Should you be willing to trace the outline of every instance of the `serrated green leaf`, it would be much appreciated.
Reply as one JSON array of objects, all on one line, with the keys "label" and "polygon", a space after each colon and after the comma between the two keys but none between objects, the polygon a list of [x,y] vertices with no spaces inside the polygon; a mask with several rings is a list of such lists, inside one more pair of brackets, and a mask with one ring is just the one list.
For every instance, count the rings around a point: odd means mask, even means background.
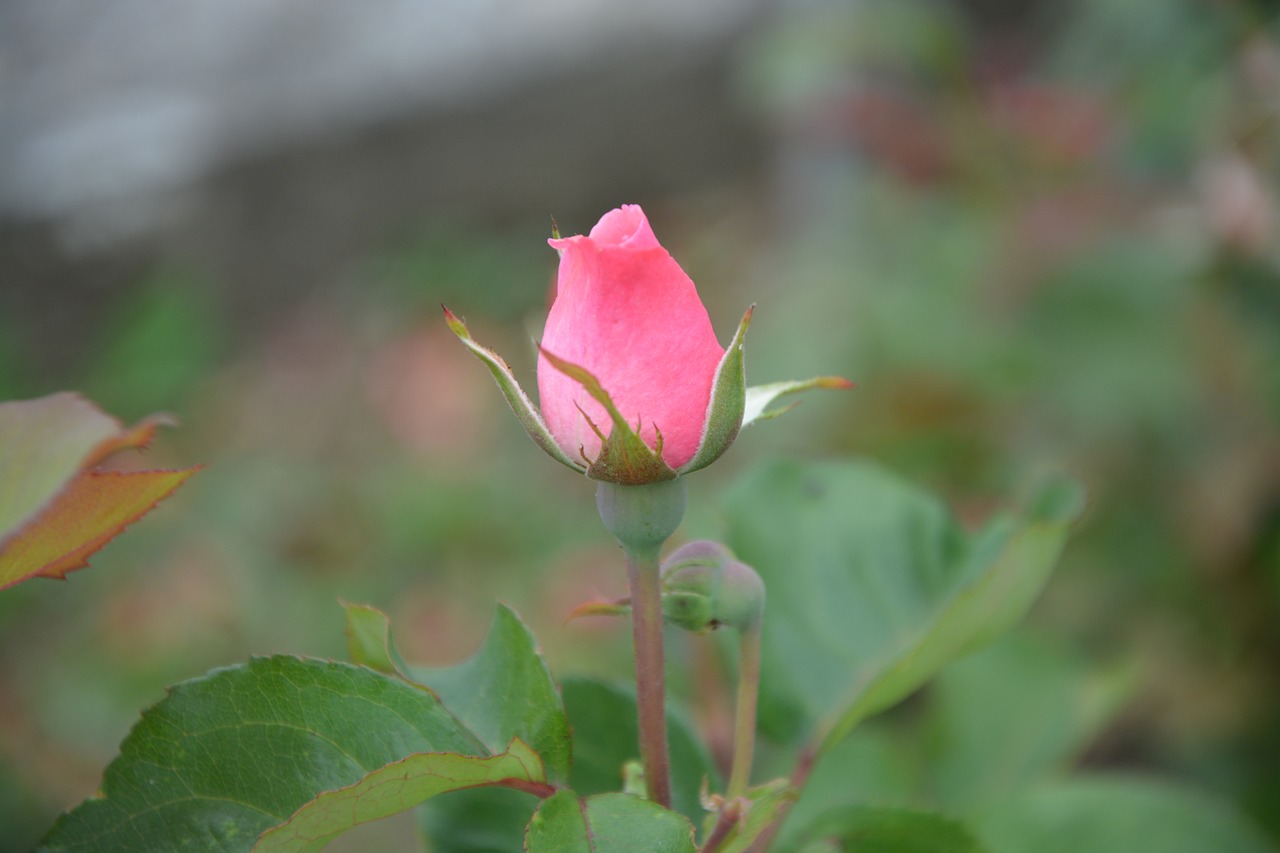
[{"label": "serrated green leaf", "polygon": [[[519,617],[501,607],[485,645],[491,658],[507,655],[509,664],[533,674],[527,684],[529,696],[511,698],[503,708],[488,708],[481,699],[495,684],[518,687],[518,683],[506,683],[500,666],[489,676],[476,680],[469,679],[470,668],[451,674],[452,670],[420,670],[415,675],[429,679],[449,692],[451,687],[475,692],[478,698],[464,702],[454,693],[453,700],[469,714],[476,704],[483,713],[501,711],[508,717],[505,724],[488,723],[496,738],[509,731],[512,737],[530,738],[540,731],[551,733],[567,731],[564,710],[555,686],[528,632],[512,630]],[[482,788],[452,792],[432,799],[419,808],[418,823],[438,853],[501,853],[518,848],[535,803],[522,793],[500,789]],[[348,647],[354,661],[411,679],[415,671],[403,662],[394,645],[387,616],[369,605],[346,605]],[[566,760],[554,737],[549,752],[560,762]],[[462,667],[477,667],[479,654]],[[548,710],[549,700],[555,704]]]},{"label": "serrated green leaf", "polygon": [[[623,765],[639,757],[636,703],[633,689],[592,679],[570,677],[562,686],[565,706],[572,726],[574,760],[569,782],[573,789],[584,795],[620,791],[623,783]],[[700,822],[705,813],[701,805],[700,792],[705,779],[713,789],[720,786],[718,775],[710,758],[690,723],[669,704],[668,709],[669,750],[672,769],[672,807],[692,820]]]},{"label": "serrated green leaf", "polygon": [[303,806],[285,822],[263,834],[253,849],[254,853],[315,853],[335,837],[356,825],[372,821],[408,810],[439,794],[487,785],[506,784],[509,788],[523,784],[545,786],[545,772],[541,760],[527,745],[515,739],[504,753],[488,757],[465,756],[454,753],[417,753],[373,771],[351,786],[323,793]]},{"label": "serrated green leaf", "polygon": [[542,759],[552,782],[568,778],[571,759],[570,731],[559,691],[530,631],[510,608],[499,604],[484,644],[471,658],[455,666],[441,669],[409,668],[409,676],[435,691],[445,706],[493,751],[501,750],[512,738],[518,738],[531,746]]},{"label": "serrated green leaf", "polygon": [[602,794],[581,799],[571,791],[563,791],[543,801],[531,820],[526,833],[526,853],[695,853],[692,826],[685,817],[639,797],[627,794]]},{"label": "serrated green leaf", "polygon": [[1131,853],[1136,850],[1169,853],[1276,853],[1278,846],[1233,807],[1202,792],[1149,779],[1095,776],[1078,776],[1071,779],[1040,784],[973,817],[975,827],[991,853],[1079,853]]},{"label": "serrated green leaf", "polygon": [[[822,839],[839,843],[834,849],[870,853],[986,853],[985,849],[969,828],[959,821],[939,814],[911,809],[855,806],[829,811],[809,826],[804,834],[806,842]],[[1042,848],[1032,846],[1021,849],[1020,853],[1041,852]],[[1071,847],[1072,851],[1091,849],[1086,847]]]},{"label": "serrated green leaf", "polygon": [[698,447],[694,455],[678,472],[683,475],[705,467],[718,459],[734,441],[742,425],[746,397],[744,351],[745,336],[755,307],[751,305],[745,313],[731,342],[718,365],[713,381],[706,418]]},{"label": "serrated green leaf", "polygon": [[976,535],[963,532],[938,501],[869,464],[850,462],[799,463],[771,462],[755,467],[728,501],[729,546],[764,578],[769,597],[764,643],[760,725],[778,738],[795,737],[817,723],[825,748],[834,745],[861,720],[897,702],[929,679],[944,665],[1007,630],[1021,617],[1045,582],[1064,541],[1073,507],[1058,499],[1049,518],[998,516]]},{"label": "serrated green leaf", "polygon": [[414,754],[447,752],[486,758],[491,752],[441,705],[429,691],[360,666],[282,656],[258,659],[174,686],[164,700],[147,710],[122,744],[120,755],[106,769],[100,793],[61,817],[43,842],[42,851],[195,850],[249,851],[261,832],[283,822],[320,793],[353,785],[370,772]]}]

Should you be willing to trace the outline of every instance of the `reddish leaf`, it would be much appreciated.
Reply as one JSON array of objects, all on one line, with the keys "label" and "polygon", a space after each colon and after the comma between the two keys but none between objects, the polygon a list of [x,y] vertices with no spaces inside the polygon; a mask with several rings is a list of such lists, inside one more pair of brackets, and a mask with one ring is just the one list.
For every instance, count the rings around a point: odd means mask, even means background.
[{"label": "reddish leaf", "polygon": [[0,590],[33,576],[62,577],[68,572],[87,565],[87,558],[167,495],[196,470],[121,472],[86,470],[121,449],[146,447],[159,425],[173,423],[170,417],[158,414],[128,428],[75,393],[58,393],[34,400],[0,403]]},{"label": "reddish leaf", "polygon": [[51,505],[10,539],[0,553],[0,590],[34,576],[61,578],[70,571],[85,567],[89,557],[167,496],[199,468],[130,472],[106,471],[84,471],[58,494]]},{"label": "reddish leaf", "polygon": [[56,495],[82,471],[121,449],[145,446],[151,439],[157,426],[172,421],[165,416],[154,416],[128,429],[77,394],[64,392],[33,400],[0,402],[0,548],[52,503]]}]

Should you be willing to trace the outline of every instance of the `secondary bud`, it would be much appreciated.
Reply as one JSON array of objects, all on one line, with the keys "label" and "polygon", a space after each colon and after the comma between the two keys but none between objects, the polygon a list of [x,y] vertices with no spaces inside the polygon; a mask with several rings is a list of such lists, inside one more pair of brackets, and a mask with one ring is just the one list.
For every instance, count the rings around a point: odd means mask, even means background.
[{"label": "secondary bud", "polygon": [[745,632],[758,628],[763,618],[765,590],[759,575],[749,566],[737,560],[728,548],[712,541],[701,540],[688,543],[671,554],[662,565],[662,596],[665,621],[700,634],[726,625]]}]

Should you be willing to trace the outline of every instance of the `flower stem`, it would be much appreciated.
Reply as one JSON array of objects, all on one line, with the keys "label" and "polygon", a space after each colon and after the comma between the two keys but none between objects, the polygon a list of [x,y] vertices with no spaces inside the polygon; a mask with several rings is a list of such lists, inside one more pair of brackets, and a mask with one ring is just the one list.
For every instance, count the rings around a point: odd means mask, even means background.
[{"label": "flower stem", "polygon": [[649,798],[667,808],[671,805],[670,770],[667,741],[662,607],[659,558],[662,546],[678,527],[685,513],[687,496],[684,479],[677,479],[630,486],[607,482],[598,482],[596,500],[602,521],[623,548],[630,582],[637,692],[639,744]]},{"label": "flower stem", "polygon": [[735,712],[733,759],[726,797],[731,799],[745,794],[749,784],[754,748],[761,659],[761,631],[758,623],[739,632],[739,662],[738,685]]},{"label": "flower stem", "polygon": [[662,608],[660,594],[658,552],[638,554],[628,549],[626,558],[631,594],[638,714],[639,744],[649,799],[667,808],[671,805],[670,771],[665,706],[665,681]]}]

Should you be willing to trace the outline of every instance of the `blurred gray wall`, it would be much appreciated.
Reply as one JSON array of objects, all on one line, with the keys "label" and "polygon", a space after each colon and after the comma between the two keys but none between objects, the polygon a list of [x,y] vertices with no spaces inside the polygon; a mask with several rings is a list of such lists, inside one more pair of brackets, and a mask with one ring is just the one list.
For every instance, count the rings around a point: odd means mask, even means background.
[{"label": "blurred gray wall", "polygon": [[10,0],[0,6],[0,312],[64,341],[90,321],[101,299],[159,259],[187,264],[261,300],[285,299],[291,289],[320,286],[342,275],[349,261],[434,218],[489,228],[522,220],[543,234],[549,214],[587,222],[618,203],[732,183],[758,172],[762,148],[756,128],[729,95],[734,49],[766,13],[764,0],[654,0],[642,4],[589,0]]}]

